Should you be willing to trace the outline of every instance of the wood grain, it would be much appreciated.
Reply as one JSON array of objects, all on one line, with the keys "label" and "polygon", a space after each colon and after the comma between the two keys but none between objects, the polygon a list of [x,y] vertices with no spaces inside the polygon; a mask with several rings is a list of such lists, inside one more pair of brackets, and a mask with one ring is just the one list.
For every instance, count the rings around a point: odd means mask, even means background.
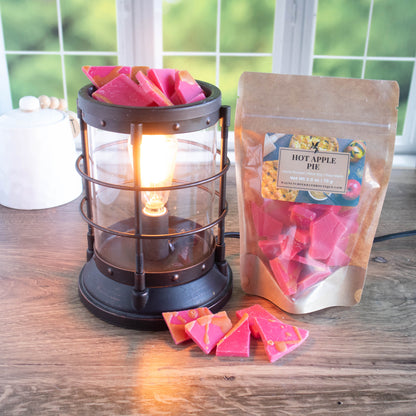
[{"label": "wood grain", "polygon": [[[301,316],[289,315],[265,300],[245,295],[239,285],[239,240],[227,239],[227,257],[234,274],[234,293],[226,309],[235,322],[235,310],[258,303],[286,322],[304,327],[310,331],[310,337],[300,348],[273,364],[268,363],[261,343],[253,340],[250,358],[223,358],[204,354],[191,343],[175,346],[167,332],[144,332],[119,328],[101,321],[89,313],[80,302],[77,293],[77,279],[85,260],[87,226],[78,214],[79,200],[60,207],[35,211],[17,211],[0,206],[0,415],[237,415],[410,415],[416,412],[416,236],[375,243],[370,258],[383,257],[386,263],[370,261],[364,294],[360,304],[352,308],[333,308]],[[377,233],[379,235],[416,228],[416,170],[395,170],[392,175]],[[230,212],[227,218],[227,231],[237,231],[238,223],[234,176],[232,171],[228,179],[228,196]]]}]

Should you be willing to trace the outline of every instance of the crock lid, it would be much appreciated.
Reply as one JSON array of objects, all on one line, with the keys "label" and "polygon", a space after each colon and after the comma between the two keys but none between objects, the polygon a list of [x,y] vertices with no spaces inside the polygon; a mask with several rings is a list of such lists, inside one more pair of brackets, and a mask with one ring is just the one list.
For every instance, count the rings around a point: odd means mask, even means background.
[{"label": "crock lid", "polygon": [[52,109],[40,109],[40,106],[38,98],[31,96],[25,96],[20,99],[19,104],[19,109],[12,110],[4,115],[0,116],[0,129],[5,128],[30,128],[46,126],[60,122],[65,118],[65,114],[63,112]]}]

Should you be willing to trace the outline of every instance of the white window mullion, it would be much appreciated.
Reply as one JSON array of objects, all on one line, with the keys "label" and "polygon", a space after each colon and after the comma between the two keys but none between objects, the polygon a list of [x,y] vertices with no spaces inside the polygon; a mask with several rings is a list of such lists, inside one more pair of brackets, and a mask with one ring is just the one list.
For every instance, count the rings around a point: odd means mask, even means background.
[{"label": "white window mullion", "polygon": [[368,20],[366,38],[364,52],[362,70],[361,76],[362,80],[365,76],[365,74],[367,59],[368,49],[370,34],[372,19],[374,0],[371,0],[370,8],[369,12],[369,16]]},{"label": "white window mullion", "polygon": [[221,0],[217,0],[217,10],[216,31],[216,50],[215,54],[216,60],[216,84],[218,87],[220,80],[220,43],[221,21]]},{"label": "white window mullion", "polygon": [[1,14],[0,10],[0,98],[0,115],[11,110],[12,108],[12,101],[9,80],[7,63],[6,59],[3,32]]},{"label": "white window mullion", "polygon": [[396,153],[401,154],[407,153],[408,154],[416,154],[416,86],[416,58],[415,58],[413,67],[413,71],[408,98],[405,121],[403,131],[403,135],[397,138],[395,150]]},{"label": "white window mullion", "polygon": [[60,0],[56,0],[57,8],[57,19],[58,35],[59,47],[59,51],[61,66],[62,75],[63,87],[64,96],[65,100],[68,100],[65,65],[64,52],[63,34],[62,23],[62,17],[60,4]]},{"label": "white window mullion", "polygon": [[116,4],[117,16],[119,64],[131,66],[136,65],[146,65],[150,67],[162,67],[162,7],[161,0],[117,0]]},{"label": "white window mullion", "polygon": [[308,75],[312,74],[313,54],[317,9],[317,0],[276,0],[274,30],[273,55],[273,64],[272,71],[276,73]]}]

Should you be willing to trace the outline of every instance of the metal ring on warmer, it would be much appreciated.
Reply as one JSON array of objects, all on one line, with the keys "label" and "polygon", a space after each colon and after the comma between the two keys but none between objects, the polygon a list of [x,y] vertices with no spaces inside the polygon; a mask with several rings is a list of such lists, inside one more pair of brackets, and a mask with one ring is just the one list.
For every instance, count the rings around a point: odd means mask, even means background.
[{"label": "metal ring on warmer", "polygon": [[[110,188],[121,190],[134,191],[153,191],[156,189],[152,187],[139,187],[116,184],[111,183],[102,181],[91,177],[86,174],[79,166],[84,157],[81,154],[76,161],[76,169],[79,174],[85,179],[89,182],[105,187]],[[227,162],[222,170],[221,170],[216,174],[210,177],[203,179],[199,181],[184,183],[178,185],[174,185],[161,187],[157,187],[157,191],[171,191],[184,189],[205,184],[216,180],[225,175],[230,167],[230,161],[227,156]]]},{"label": "metal ring on warmer", "polygon": [[206,230],[212,228],[219,223],[224,219],[228,211],[228,203],[229,202],[225,201],[225,208],[216,220],[206,225],[196,229],[175,233],[152,235],[131,233],[114,230],[110,229],[111,228],[101,226],[91,220],[84,211],[83,206],[86,202],[86,196],[81,201],[80,206],[80,210],[82,218],[90,225],[98,230],[122,237],[134,238],[151,239],[161,239],[183,237],[193,235]]}]

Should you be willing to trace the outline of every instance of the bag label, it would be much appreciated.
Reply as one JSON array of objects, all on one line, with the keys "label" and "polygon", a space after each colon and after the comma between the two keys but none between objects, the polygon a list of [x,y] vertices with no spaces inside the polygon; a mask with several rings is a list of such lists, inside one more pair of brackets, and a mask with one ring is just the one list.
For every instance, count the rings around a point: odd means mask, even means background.
[{"label": "bag label", "polygon": [[329,205],[354,206],[358,204],[365,161],[366,146],[364,142],[357,140],[343,139],[315,136],[265,134],[262,182],[262,196],[266,198],[294,202],[316,203]]},{"label": "bag label", "polygon": [[308,191],[317,191],[343,194],[347,191],[347,187],[349,164],[349,153],[321,152],[317,152],[313,150],[302,150],[287,148],[279,148],[279,168],[277,174],[277,186],[280,187]]}]

